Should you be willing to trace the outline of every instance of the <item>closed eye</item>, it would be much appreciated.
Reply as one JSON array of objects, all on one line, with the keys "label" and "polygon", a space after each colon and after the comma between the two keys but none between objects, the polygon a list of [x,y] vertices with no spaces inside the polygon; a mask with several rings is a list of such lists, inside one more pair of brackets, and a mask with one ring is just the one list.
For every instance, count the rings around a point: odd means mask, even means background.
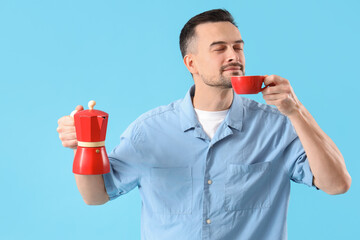
[{"label": "closed eye", "polygon": [[234,50],[243,50],[243,48],[242,44],[237,44],[233,46]]}]

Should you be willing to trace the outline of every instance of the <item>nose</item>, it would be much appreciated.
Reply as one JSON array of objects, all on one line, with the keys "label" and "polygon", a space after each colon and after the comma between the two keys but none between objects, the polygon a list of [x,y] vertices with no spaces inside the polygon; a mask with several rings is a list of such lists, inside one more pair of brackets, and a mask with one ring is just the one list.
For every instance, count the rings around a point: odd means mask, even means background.
[{"label": "nose", "polygon": [[227,62],[238,62],[240,61],[240,57],[238,53],[232,48],[229,48],[227,58]]}]

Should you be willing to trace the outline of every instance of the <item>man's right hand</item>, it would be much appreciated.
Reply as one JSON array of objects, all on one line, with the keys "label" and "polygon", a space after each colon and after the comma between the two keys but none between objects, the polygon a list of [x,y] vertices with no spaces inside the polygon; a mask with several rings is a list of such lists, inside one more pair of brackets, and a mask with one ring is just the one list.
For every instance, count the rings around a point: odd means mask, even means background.
[{"label": "man's right hand", "polygon": [[67,147],[75,150],[77,147],[77,140],[74,121],[73,114],[84,109],[82,105],[78,105],[75,110],[75,111],[72,112],[70,116],[65,116],[61,117],[58,121],[58,125],[57,132],[59,133],[59,137],[64,147]]},{"label": "man's right hand", "polygon": [[[86,204],[91,205],[98,205],[103,204],[109,201],[109,197],[106,191],[104,181],[102,175],[83,175],[75,174],[76,184]],[[56,129],[58,133],[63,146],[73,149],[75,155],[78,142],[76,136],[74,117],[74,114],[79,111],[84,110],[83,106],[78,105],[73,112],[68,116],[64,116],[58,120],[59,127]]]}]

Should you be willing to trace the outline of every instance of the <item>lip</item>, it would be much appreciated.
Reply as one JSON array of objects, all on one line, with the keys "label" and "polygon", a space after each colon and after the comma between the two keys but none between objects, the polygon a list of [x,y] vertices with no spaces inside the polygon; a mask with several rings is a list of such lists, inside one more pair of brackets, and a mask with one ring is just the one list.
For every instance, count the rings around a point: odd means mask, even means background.
[{"label": "lip", "polygon": [[241,68],[231,67],[232,68],[227,68],[223,70],[225,71],[241,71]]}]

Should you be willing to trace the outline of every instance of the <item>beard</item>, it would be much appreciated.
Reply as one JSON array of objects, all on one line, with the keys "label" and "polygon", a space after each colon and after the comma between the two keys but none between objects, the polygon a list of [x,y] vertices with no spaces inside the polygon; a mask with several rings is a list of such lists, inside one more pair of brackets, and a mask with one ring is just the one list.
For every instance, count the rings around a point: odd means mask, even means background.
[{"label": "beard", "polygon": [[[221,67],[219,76],[215,77],[210,77],[202,75],[200,75],[201,78],[206,85],[213,87],[225,89],[232,88],[231,77],[232,76],[244,76],[245,74],[245,70],[243,65],[238,63],[231,63],[222,67]],[[226,68],[233,66],[240,66],[241,69],[238,71],[232,71],[231,76],[226,76],[223,74]]]}]

